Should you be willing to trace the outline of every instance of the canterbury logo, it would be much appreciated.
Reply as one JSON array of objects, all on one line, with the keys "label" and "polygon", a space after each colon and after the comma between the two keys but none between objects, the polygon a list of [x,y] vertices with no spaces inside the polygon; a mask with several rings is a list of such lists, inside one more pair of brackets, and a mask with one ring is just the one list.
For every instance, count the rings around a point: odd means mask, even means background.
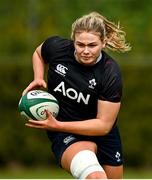
[{"label": "canterbury logo", "polygon": [[63,141],[66,145],[72,141],[76,139],[76,138],[71,135],[69,136],[67,136]]},{"label": "canterbury logo", "polygon": [[61,75],[64,76],[66,75],[66,71],[69,69],[61,64],[58,64],[56,67],[55,73],[56,72]]}]

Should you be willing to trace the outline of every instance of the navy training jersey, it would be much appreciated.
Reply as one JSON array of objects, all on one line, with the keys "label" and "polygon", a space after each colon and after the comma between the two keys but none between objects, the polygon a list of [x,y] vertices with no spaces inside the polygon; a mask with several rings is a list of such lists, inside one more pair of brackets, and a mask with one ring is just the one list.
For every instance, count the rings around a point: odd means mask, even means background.
[{"label": "navy training jersey", "polygon": [[122,89],[121,74],[118,66],[116,62],[108,55],[102,50],[102,59],[94,65],[90,66],[86,66],[81,64],[77,62],[74,55],[74,50],[75,52],[73,41],[56,36],[54,36],[49,38],[43,43],[41,51],[42,58],[44,59],[45,63],[49,64],[48,75],[48,92],[55,96],[59,102],[60,110],[57,119],[61,121],[69,121],[84,120],[89,119],[96,118],[97,110],[97,101],[101,100],[113,102],[120,102],[122,93]]}]

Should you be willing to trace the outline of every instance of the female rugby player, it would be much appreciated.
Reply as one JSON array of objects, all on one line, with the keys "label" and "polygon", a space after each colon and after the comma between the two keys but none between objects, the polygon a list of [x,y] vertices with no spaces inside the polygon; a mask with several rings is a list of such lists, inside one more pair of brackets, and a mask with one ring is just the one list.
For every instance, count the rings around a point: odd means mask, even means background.
[{"label": "female rugby player", "polygon": [[[92,11],[92,13],[82,16],[73,23],[72,28],[71,39],[67,39],[57,36],[50,37],[41,44],[34,52],[32,62],[33,60],[34,79],[23,92],[23,94],[27,93],[28,91],[39,87],[48,88],[48,92],[55,96],[59,102],[60,110],[58,115],[55,119],[47,110],[47,120],[41,121],[29,120],[26,124],[27,127],[38,128],[47,130],[47,133],[52,145],[52,149],[59,164],[63,168],[72,174],[73,178],[84,179],[104,179],[108,178],[113,179],[118,179],[123,177],[123,159],[121,143],[119,132],[117,125],[117,118],[120,108],[122,92],[122,83],[120,70],[115,60],[106,53],[103,49],[110,48],[108,49],[124,52],[130,50],[130,46],[126,43],[125,36],[125,32],[121,30],[119,26],[116,25],[98,13]],[[49,66],[47,84],[44,78],[45,68],[47,65]]]}]

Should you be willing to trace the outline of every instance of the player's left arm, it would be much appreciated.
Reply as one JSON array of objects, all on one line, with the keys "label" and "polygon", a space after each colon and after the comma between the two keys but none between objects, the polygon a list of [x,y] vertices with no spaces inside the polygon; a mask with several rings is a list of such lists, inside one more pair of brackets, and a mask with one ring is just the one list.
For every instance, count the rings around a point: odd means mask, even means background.
[{"label": "player's left arm", "polygon": [[92,136],[105,135],[109,133],[117,118],[120,107],[121,102],[112,102],[100,100],[98,100],[98,108],[97,117],[94,119],[90,119],[82,121],[70,122],[60,122],[59,127],[60,131],[65,132],[76,133],[76,134]]},{"label": "player's left arm", "polygon": [[57,131],[64,132],[72,133],[81,135],[94,136],[106,135],[111,129],[113,125],[116,120],[120,107],[120,102],[112,102],[100,100],[98,100],[98,109],[97,116],[95,119],[91,119],[80,121],[61,122],[56,120],[49,112],[47,112],[48,116],[48,118],[47,119],[43,121],[39,121],[29,120],[28,124],[27,122],[26,124],[28,127],[32,127],[36,128],[45,129],[53,131]]}]

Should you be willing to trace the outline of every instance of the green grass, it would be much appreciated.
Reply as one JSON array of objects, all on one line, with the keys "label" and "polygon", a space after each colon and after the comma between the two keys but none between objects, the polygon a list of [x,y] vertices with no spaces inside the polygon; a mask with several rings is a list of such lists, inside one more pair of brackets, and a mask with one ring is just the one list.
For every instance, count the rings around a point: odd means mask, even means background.
[{"label": "green grass", "polygon": [[[17,168],[13,169],[8,168],[6,169],[1,168],[0,171],[0,179],[72,179],[72,177],[71,175],[60,168],[58,167],[43,168],[45,167],[41,168]],[[125,172],[124,178],[127,179],[151,179],[152,177],[152,172],[151,170],[133,169],[126,169]]]},{"label": "green grass", "polygon": [[17,168],[9,169],[11,168],[0,169],[0,179],[32,179],[70,179],[73,177],[68,173],[64,171],[64,170],[59,167],[41,168],[23,168],[19,167],[21,168]]},{"label": "green grass", "polygon": [[134,169],[129,168],[125,170],[124,173],[124,178],[127,179],[152,179],[152,169],[147,169],[149,168],[145,169],[141,168],[140,169],[136,168],[138,169],[134,168]]}]

